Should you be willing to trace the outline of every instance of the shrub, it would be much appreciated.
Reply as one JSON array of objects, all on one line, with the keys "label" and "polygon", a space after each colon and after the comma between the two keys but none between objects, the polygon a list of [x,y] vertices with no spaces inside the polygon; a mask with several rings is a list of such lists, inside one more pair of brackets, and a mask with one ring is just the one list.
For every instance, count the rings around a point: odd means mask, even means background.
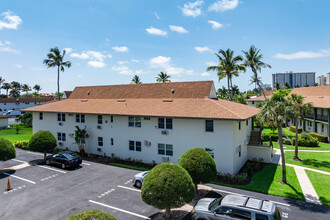
[{"label": "shrub", "polygon": [[8,140],[3,138],[0,138],[0,161],[4,161],[12,159],[16,157],[16,153],[15,148],[12,143]]},{"label": "shrub", "polygon": [[[298,137],[298,146],[307,147],[318,147],[318,142],[317,138],[312,137],[308,135],[300,135],[302,136]],[[295,138],[293,138],[293,143],[295,143]]]},{"label": "shrub", "polygon": [[[289,139],[283,138],[283,144],[290,145],[292,145],[291,141]],[[294,142],[293,141],[293,143],[294,143]]]},{"label": "shrub", "polygon": [[167,162],[156,166],[149,172],[144,181],[142,186],[141,193],[142,200],[146,203],[155,207],[159,209],[166,209],[166,218],[170,218],[170,208],[177,208],[181,207],[185,204],[191,202],[195,195],[195,190],[194,185],[192,179],[189,174],[185,169],[178,165],[170,162]]},{"label": "shrub", "polygon": [[76,214],[71,216],[72,217],[67,218],[67,220],[117,220],[116,218],[109,214],[108,213],[96,210],[89,210],[91,211],[87,211]]},{"label": "shrub", "polygon": [[14,147],[22,149],[29,150],[29,141],[25,141],[27,140],[23,141],[15,141],[14,143]]},{"label": "shrub", "polygon": [[318,141],[326,143],[328,142],[328,137],[324,135],[312,132],[308,133],[311,134],[309,135],[318,139]]},{"label": "shrub", "polygon": [[186,169],[190,175],[197,189],[197,184],[202,183],[200,182],[206,183],[211,181],[215,179],[217,174],[216,165],[213,158],[212,157],[208,152],[201,148],[193,148],[183,153],[179,160],[179,165]]},{"label": "shrub", "polygon": [[[289,129],[291,132],[296,132],[296,127],[294,126],[290,126]],[[299,128],[298,126],[298,133],[302,133],[302,128]]]},{"label": "shrub", "polygon": [[51,132],[47,131],[38,131],[38,132],[34,134],[30,140],[29,145],[29,149],[33,151],[43,152],[45,157],[48,152],[52,152],[57,145],[57,141],[55,137]]},{"label": "shrub", "polygon": [[58,153],[64,151],[64,150],[56,147],[53,151],[52,153]]},{"label": "shrub", "polygon": [[266,134],[263,133],[262,136],[262,141],[270,141],[268,140],[272,139],[272,141],[278,141],[278,134],[268,134],[270,133]]}]

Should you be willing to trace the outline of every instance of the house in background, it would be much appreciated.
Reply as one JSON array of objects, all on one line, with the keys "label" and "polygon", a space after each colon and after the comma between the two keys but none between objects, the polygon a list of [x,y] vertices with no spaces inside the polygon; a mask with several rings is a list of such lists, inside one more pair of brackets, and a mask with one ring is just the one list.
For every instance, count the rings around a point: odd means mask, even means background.
[{"label": "house in background", "polygon": [[0,129],[3,129],[8,127],[8,119],[9,117],[4,115],[0,115]]},{"label": "house in background", "polygon": [[81,143],[86,143],[85,149],[87,153],[105,156],[136,159],[148,163],[160,163],[170,161],[176,163],[184,152],[195,147],[201,147],[208,151],[215,160],[218,172],[233,174],[237,173],[249,158],[262,158],[269,163],[271,159],[272,151],[271,147],[249,146],[253,123],[252,118],[260,111],[256,108],[216,98],[216,92],[213,81],[198,81],[193,82],[159,83],[76,87],[68,99],[30,108],[23,110],[33,113],[33,133],[42,130],[49,130],[56,136],[60,148],[79,151],[74,139],[75,126],[86,128],[90,138],[81,140]]},{"label": "house in background", "polygon": [[[316,86],[312,87],[296,88],[292,90],[290,94],[298,94],[304,96],[304,103],[312,103],[313,107],[313,112],[309,115],[306,116],[304,121],[299,123],[299,127],[306,131],[315,132],[327,136],[329,141],[330,135],[330,85],[325,85],[323,86]],[[292,125],[294,124],[292,120],[290,120],[289,124]]]},{"label": "house in background", "polygon": [[63,97],[61,98],[65,99],[69,98],[70,94],[71,96],[72,91],[64,91],[63,93]]},{"label": "house in background", "polygon": [[10,110],[19,110],[31,107],[55,100],[52,98],[9,98],[0,98],[0,114],[3,114],[9,111]]},{"label": "house in background", "polygon": [[[265,100],[265,99],[262,93],[261,94],[260,96],[251,97],[251,98],[246,100],[249,106],[251,106],[255,107],[264,102]],[[277,92],[274,90],[267,90],[269,91],[264,91],[265,94],[267,99],[271,97],[273,93]]]}]

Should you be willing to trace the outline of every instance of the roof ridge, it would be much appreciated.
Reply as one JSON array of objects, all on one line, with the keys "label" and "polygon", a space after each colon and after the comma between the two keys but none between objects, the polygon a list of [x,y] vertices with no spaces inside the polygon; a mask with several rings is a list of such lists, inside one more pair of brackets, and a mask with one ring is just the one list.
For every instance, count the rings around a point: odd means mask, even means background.
[{"label": "roof ridge", "polygon": [[[226,107],[227,106],[221,105],[214,100],[213,99],[209,99],[217,105],[224,108],[233,114],[239,117],[240,118],[242,118],[242,116],[234,112]],[[220,100],[226,101],[228,100],[224,100],[222,99]],[[236,104],[237,104],[239,103],[234,103]],[[230,102],[229,100],[228,102]],[[231,102],[233,103],[235,102]]]}]

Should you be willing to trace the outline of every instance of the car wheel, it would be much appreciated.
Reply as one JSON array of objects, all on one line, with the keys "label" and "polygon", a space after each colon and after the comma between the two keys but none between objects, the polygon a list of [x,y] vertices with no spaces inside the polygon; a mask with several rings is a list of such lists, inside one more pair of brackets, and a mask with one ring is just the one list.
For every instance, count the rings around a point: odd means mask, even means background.
[{"label": "car wheel", "polygon": [[51,163],[49,162],[51,161],[47,160],[44,162],[48,165]]},{"label": "car wheel", "polygon": [[138,179],[135,183],[135,185],[137,188],[141,188],[142,186],[141,180],[140,182]]},{"label": "car wheel", "polygon": [[66,166],[63,162],[61,165],[62,170],[63,169],[67,168],[66,167]]}]

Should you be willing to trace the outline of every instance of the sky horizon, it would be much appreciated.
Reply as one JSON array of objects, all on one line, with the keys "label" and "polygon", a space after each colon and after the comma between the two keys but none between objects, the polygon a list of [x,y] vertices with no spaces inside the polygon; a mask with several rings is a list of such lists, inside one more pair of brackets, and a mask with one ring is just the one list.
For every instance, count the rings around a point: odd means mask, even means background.
[{"label": "sky horizon", "polygon": [[[328,67],[330,59],[330,16],[328,12],[330,1],[294,0],[262,1],[253,0],[187,1],[144,0],[138,1],[131,0],[117,1],[60,0],[55,4],[49,4],[45,1],[19,0],[0,0],[0,74],[7,82],[16,81],[29,84],[32,88],[35,84],[41,85],[42,91],[54,93],[57,89],[57,68],[47,68],[43,63],[50,48],[66,49],[67,53],[64,60],[72,61],[72,67],[61,72],[60,81],[61,91],[72,90],[77,86],[129,84],[134,75],[139,75],[143,83],[153,83],[159,71],[168,72],[173,82],[182,81],[213,80],[217,89],[227,84],[225,79],[218,82],[216,72],[206,72],[207,65],[217,65],[217,57],[213,54],[222,49],[232,48],[236,55],[243,55],[242,50],[248,50],[251,45],[255,45],[264,56],[263,61],[271,65],[272,69],[263,69],[260,75],[264,84],[271,84],[271,73],[291,71],[296,72],[316,72],[316,77],[330,72]],[[252,73],[249,69],[232,80],[243,91],[254,88],[249,81]]]}]

